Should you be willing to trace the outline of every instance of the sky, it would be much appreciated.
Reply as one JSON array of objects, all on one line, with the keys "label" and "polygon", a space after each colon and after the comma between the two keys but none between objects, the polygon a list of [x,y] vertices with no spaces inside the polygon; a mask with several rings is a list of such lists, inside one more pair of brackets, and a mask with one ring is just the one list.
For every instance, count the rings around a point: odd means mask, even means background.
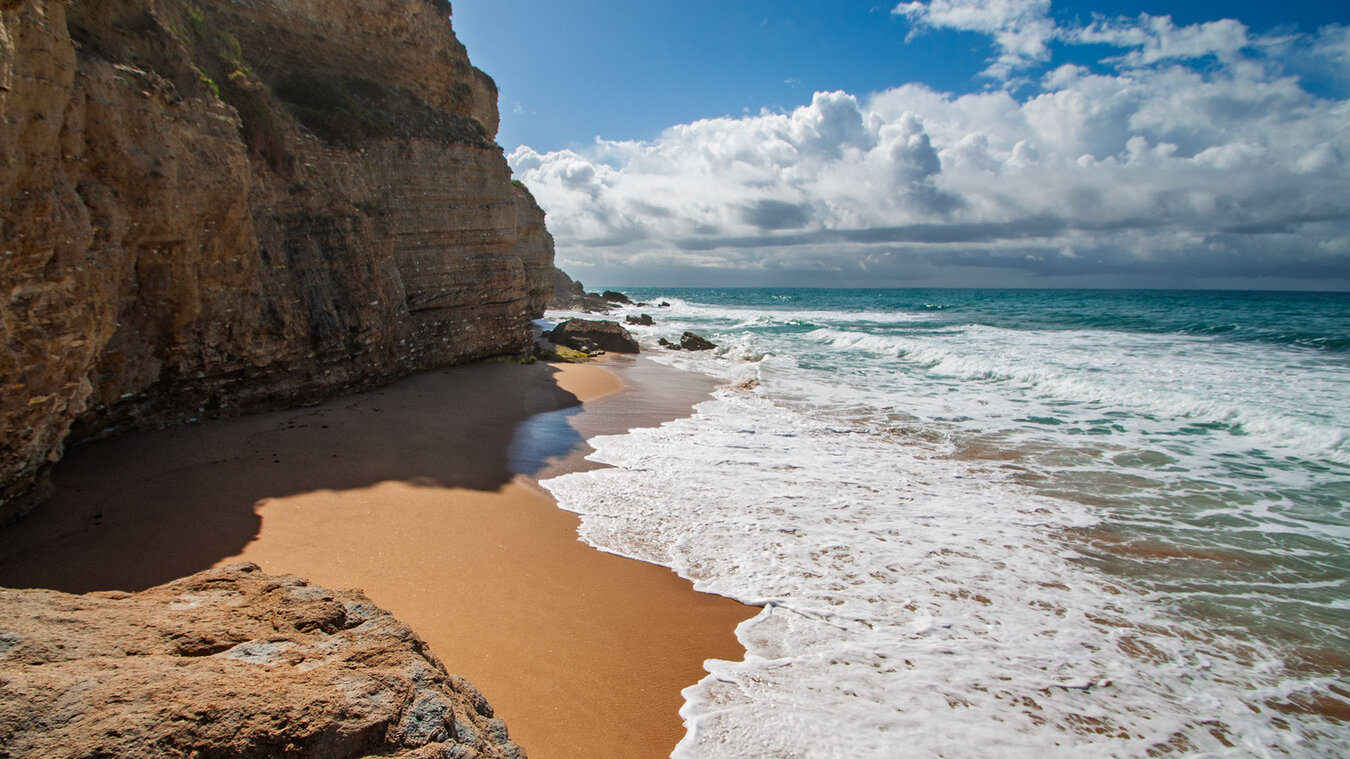
[{"label": "sky", "polygon": [[1350,290],[1350,2],[1070,2],[1058,0],[921,0],[891,3],[779,0],[687,0],[681,3],[540,2],[536,0],[455,0],[453,23],[472,60],[499,83],[502,125],[498,138],[513,169],[546,210],[560,267],[589,286],[1166,287]]}]

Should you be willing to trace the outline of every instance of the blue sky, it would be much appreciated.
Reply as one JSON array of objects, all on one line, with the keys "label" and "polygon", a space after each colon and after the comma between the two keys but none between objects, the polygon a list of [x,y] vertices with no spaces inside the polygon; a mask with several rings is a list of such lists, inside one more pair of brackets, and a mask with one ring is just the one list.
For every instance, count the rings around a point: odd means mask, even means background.
[{"label": "blue sky", "polygon": [[456,0],[454,26],[474,62],[498,81],[503,125],[497,138],[548,213],[562,267],[590,284],[748,284],[1288,287],[1350,289],[1350,202],[1329,196],[1350,196],[1350,4],[1335,2],[1065,2],[1045,0],[927,0],[903,3],[778,1],[637,3]]},{"label": "blue sky", "polygon": [[[541,151],[587,146],[596,139],[652,139],[668,126],[704,118],[809,105],[813,92],[842,90],[861,95],[920,81],[938,90],[960,93],[982,90],[994,83],[978,76],[994,48],[988,36],[949,29],[924,33],[905,41],[912,24],[891,12],[894,4],[845,0],[694,0],[682,3],[618,3],[607,0],[576,0],[566,3],[531,0],[456,0],[454,26],[476,65],[494,76],[501,92],[502,125],[498,139],[508,152],[523,143]],[[1350,23],[1350,2],[1319,0],[1272,2],[1054,2],[1051,13],[1057,18],[1090,20],[1094,13],[1110,16],[1170,15],[1178,26],[1235,17],[1257,33],[1288,26],[1308,33],[1329,22]],[[1091,50],[1061,57],[1089,62]]]}]

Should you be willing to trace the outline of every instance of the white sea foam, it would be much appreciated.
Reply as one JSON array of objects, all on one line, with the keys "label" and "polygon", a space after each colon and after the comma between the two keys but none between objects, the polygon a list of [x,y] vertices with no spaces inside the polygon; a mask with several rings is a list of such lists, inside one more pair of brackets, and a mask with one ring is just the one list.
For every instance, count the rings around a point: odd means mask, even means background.
[{"label": "white sea foam", "polygon": [[1017,383],[1043,397],[1129,409],[1170,419],[1221,423],[1257,440],[1244,442],[1247,447],[1273,446],[1350,463],[1350,404],[1346,403],[1343,367],[1304,367],[1298,387],[1291,393],[1283,365],[1271,365],[1263,352],[1264,346],[1216,344],[1203,338],[1075,332],[1040,333],[975,327],[950,340],[827,329],[816,330],[806,338],[841,351],[866,351],[881,356],[893,356],[937,376],[960,380]]},{"label": "white sea foam", "polygon": [[[1344,636],[1344,578],[1322,571],[1350,548],[1350,514],[1327,507],[1339,497],[1350,422],[1343,367],[1315,356],[1190,336],[929,325],[929,314],[810,313],[672,302],[652,327],[631,327],[656,360],[722,377],[739,390],[725,389],[688,419],[590,442],[606,468],[547,481],[562,507],[581,513],[583,538],[601,549],[673,567],[700,588],[764,607],[737,631],[748,652],[744,662],[708,662],[710,676],[685,691],[687,733],[678,757],[805,757],[1350,756],[1350,734],[1321,718],[1279,714],[1270,703],[1327,691],[1336,678],[1288,674],[1279,647],[1242,632],[1242,619],[1223,622],[1187,611],[1192,606],[1294,620],[1335,649]],[[1201,568],[1142,565],[1141,575],[1107,571],[1083,537],[1100,533],[1162,536],[1170,547],[1197,550]],[[704,353],[659,350],[656,341],[687,329],[715,339],[720,348]],[[1252,557],[1220,571],[1206,570],[1210,550]],[[1311,568],[1306,576],[1262,564],[1291,557]]]},{"label": "white sea foam", "polygon": [[853,324],[857,323],[879,325],[929,322],[935,317],[931,314],[877,310],[857,310],[847,311],[779,308],[773,309],[751,306],[716,306],[688,302],[678,299],[668,299],[669,307],[654,311],[650,306],[643,307],[633,306],[619,309],[618,313],[626,315],[642,312],[655,316],[665,314],[677,319],[734,328],[772,325]]},{"label": "white sea foam", "polygon": [[1277,730],[1261,700],[1278,692],[1277,683],[1251,688],[1252,670],[1277,668],[1267,653],[1167,621],[1142,593],[1084,567],[1052,534],[1095,522],[1087,509],[1020,490],[990,473],[860,430],[829,425],[745,393],[723,391],[690,419],[593,441],[595,459],[614,467],[546,481],[561,505],[583,515],[582,538],[605,550],[670,566],[705,590],[766,607],[737,631],[749,654],[743,662],[712,662],[709,677],[686,692],[689,733],[676,755],[684,757],[836,756],[841,757],[940,756],[1144,756],[1151,748],[1180,742],[1207,756],[1300,755],[1300,732]]}]

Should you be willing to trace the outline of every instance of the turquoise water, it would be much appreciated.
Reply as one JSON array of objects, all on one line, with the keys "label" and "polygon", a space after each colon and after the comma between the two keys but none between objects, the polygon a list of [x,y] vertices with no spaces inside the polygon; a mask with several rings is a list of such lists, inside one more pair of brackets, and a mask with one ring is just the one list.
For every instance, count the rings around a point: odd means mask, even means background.
[{"label": "turquoise water", "polygon": [[1301,292],[1129,290],[787,289],[736,289],[640,288],[623,291],[640,300],[680,299],[706,306],[784,312],[819,312],[844,321],[852,314],[864,323],[885,324],[888,318],[919,314],[934,317],[920,323],[901,321],[913,329],[941,329],[978,325],[1019,330],[1065,330],[1096,329],[1110,332],[1212,336],[1228,341],[1296,346],[1335,353],[1350,350],[1350,293]]},{"label": "turquoise water", "polygon": [[[607,549],[672,566],[707,589],[766,606],[740,633],[751,655],[726,665],[688,694],[686,756],[894,756],[899,745],[915,756],[1045,755],[1325,756],[1350,755],[1350,493],[1350,294],[1122,291],[629,289],[657,322],[633,328],[655,359],[725,378],[729,386],[688,420],[593,443],[610,469],[550,481],[560,503],[583,514],[583,537]],[[655,342],[695,330],[721,346],[706,355],[661,351]],[[924,718],[951,727],[913,736]]]}]

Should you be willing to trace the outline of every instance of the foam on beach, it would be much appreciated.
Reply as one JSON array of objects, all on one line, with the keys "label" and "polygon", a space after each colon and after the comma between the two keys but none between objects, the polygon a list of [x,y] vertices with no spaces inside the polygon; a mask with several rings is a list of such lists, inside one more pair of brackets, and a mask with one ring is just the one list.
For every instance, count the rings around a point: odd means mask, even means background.
[{"label": "foam on beach", "polygon": [[1212,341],[1204,337],[1081,330],[1014,330],[982,325],[935,327],[928,312],[886,320],[880,310],[774,309],[771,304],[693,305],[668,297],[655,326],[633,328],[648,342],[679,329],[695,329],[721,344],[712,354],[655,353],[658,360],[719,375],[730,384],[688,419],[588,441],[604,469],[547,480],[560,505],[582,515],[582,538],[601,549],[672,567],[703,589],[764,608],[737,631],[748,652],[744,662],[710,662],[710,675],[685,693],[687,734],[679,757],[837,756],[846,757],[935,756],[1350,756],[1342,720],[1346,669],[1324,654],[1344,648],[1347,516],[1336,504],[1347,423],[1328,402],[1343,394],[1343,360],[1295,352],[1299,366],[1272,362],[1268,344]]}]

